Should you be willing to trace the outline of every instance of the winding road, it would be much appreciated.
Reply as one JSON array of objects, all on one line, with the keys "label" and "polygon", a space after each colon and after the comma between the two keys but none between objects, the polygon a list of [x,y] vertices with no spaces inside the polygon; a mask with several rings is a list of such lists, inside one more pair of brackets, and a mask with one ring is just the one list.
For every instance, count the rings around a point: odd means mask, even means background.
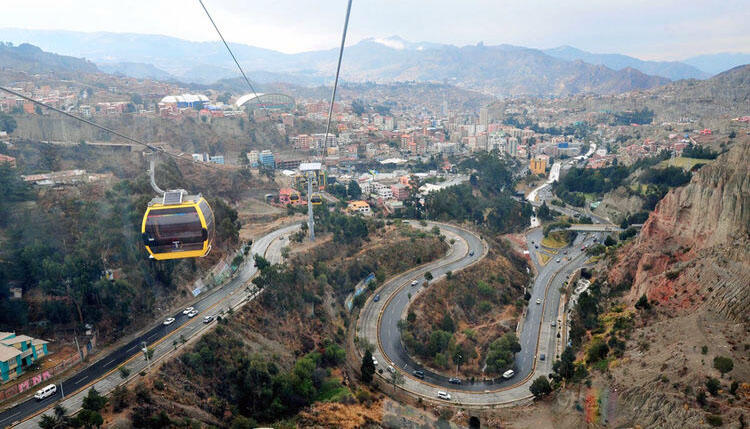
[{"label": "winding road", "polygon": [[[580,247],[585,243],[590,245],[598,234],[581,235],[568,247],[559,249],[559,257],[552,258],[543,266],[538,259],[534,248],[542,239],[542,228],[531,229],[526,237],[532,260],[538,272],[530,292],[531,298],[520,328],[520,341],[522,349],[517,355],[514,368],[515,374],[510,380],[500,377],[476,380],[472,383],[464,379],[459,386],[448,381],[455,373],[439,373],[423,367],[411,358],[401,342],[398,321],[405,317],[411,299],[423,290],[424,273],[430,271],[435,278],[429,283],[436,282],[449,271],[458,271],[478,262],[486,255],[487,247],[480,237],[466,229],[452,225],[429,223],[425,228],[439,227],[449,240],[454,240],[447,254],[441,259],[424,265],[392,278],[375,292],[380,298],[377,302],[371,296],[365,304],[358,320],[358,332],[360,337],[377,346],[373,354],[382,370],[389,366],[403,373],[405,382],[399,387],[412,394],[427,399],[436,400],[437,390],[447,391],[451,393],[453,403],[469,406],[483,406],[509,404],[530,398],[529,386],[534,377],[551,373],[552,362],[562,346],[557,337],[560,327],[560,287],[574,271],[585,264],[588,258]],[[419,379],[412,374],[417,369],[424,371],[424,379]],[[390,383],[390,373],[383,370],[384,381]],[[411,286],[413,280],[417,280],[418,286]]]}]

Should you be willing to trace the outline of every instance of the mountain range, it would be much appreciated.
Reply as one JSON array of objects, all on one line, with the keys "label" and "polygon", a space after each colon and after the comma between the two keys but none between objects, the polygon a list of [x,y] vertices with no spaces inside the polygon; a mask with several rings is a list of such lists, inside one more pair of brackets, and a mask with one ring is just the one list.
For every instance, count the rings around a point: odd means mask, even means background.
[{"label": "mountain range", "polygon": [[[497,96],[561,96],[583,93],[612,93],[657,87],[675,79],[707,78],[710,74],[686,63],[646,61],[618,54],[593,54],[566,46],[548,50],[541,50],[509,45],[485,45],[481,43],[462,47],[426,42],[410,42],[396,36],[385,38],[369,38],[347,47],[342,67],[342,79],[351,82],[377,82],[381,83],[411,81],[447,83]],[[135,77],[207,84],[239,75],[221,42],[193,42],[167,36],[102,32],[90,33],[50,30],[0,29],[0,39],[16,43],[29,42],[51,52],[85,58],[97,64],[102,71]],[[320,85],[332,81],[337,55],[336,49],[289,54],[242,44],[230,44],[248,75],[260,83],[283,81],[299,85]],[[703,63],[710,64],[710,58],[703,58]]]}]

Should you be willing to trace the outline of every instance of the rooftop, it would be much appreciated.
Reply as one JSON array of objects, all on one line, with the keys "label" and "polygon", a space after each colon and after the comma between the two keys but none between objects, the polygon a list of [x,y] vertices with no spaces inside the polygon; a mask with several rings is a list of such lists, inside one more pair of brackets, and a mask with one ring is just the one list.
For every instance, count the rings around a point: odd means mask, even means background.
[{"label": "rooftop", "polygon": [[10,360],[21,354],[19,350],[13,347],[7,346],[0,344],[0,362],[5,362]]}]

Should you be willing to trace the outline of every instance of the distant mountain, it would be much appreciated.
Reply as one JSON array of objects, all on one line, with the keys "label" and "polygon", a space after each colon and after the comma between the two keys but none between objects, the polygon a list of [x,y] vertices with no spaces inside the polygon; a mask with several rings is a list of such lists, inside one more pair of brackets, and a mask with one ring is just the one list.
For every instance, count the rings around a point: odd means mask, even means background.
[{"label": "distant mountain", "polygon": [[619,54],[596,54],[585,51],[569,46],[559,46],[561,47],[543,50],[547,55],[566,60],[580,60],[592,64],[602,65],[615,70],[621,70],[629,67],[640,71],[646,74],[665,77],[671,80],[690,79],[688,78],[703,79],[715,73],[707,73],[691,65],[675,61],[646,61],[636,58]]},{"label": "distant mountain", "polygon": [[89,73],[94,73],[98,72],[97,66],[87,60],[67,56],[59,55],[43,51],[39,48],[30,44],[25,43],[18,46],[14,46],[0,42],[0,69],[10,69],[32,73],[45,73],[49,72],[64,73],[76,73],[80,72]]},{"label": "distant mountain", "polygon": [[[633,68],[613,70],[604,66],[555,58],[539,50],[507,45],[487,46],[481,44],[461,47],[423,42],[410,42],[396,36],[385,38],[369,38],[346,48],[342,69],[342,79],[351,82],[373,81],[383,83],[409,81],[446,83],[498,96],[532,95],[537,96],[558,96],[581,93],[611,93],[650,88],[668,83],[666,78],[647,75]],[[110,33],[87,33],[64,31],[9,29],[0,29],[0,39],[34,43],[47,50],[84,57],[101,64],[124,63],[149,64],[184,82],[205,84],[237,76],[234,65],[220,42],[192,42],[166,36]],[[306,85],[329,82],[334,75],[338,49],[288,54],[241,44],[232,44],[232,49],[252,79],[269,78],[289,79],[288,83]],[[123,74],[143,75],[145,68],[129,66],[118,69]]]},{"label": "distant mountain", "polygon": [[127,76],[139,79],[148,79],[166,81],[171,81],[178,80],[176,77],[167,72],[156,67],[151,64],[131,62],[119,62],[115,63],[100,63],[97,65],[100,70],[106,73]]},{"label": "distant mountain", "polygon": [[691,65],[703,71],[712,75],[731,69],[740,65],[750,64],[750,53],[720,53],[716,54],[712,54],[696,56],[683,60],[684,63]]}]

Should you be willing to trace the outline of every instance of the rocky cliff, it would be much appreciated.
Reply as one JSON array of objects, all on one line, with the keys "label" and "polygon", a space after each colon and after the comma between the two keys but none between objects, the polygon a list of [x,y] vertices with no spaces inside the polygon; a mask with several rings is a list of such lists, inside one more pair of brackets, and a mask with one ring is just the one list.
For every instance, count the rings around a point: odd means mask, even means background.
[{"label": "rocky cliff", "polygon": [[673,309],[689,309],[706,303],[723,315],[738,321],[747,321],[750,317],[750,168],[750,138],[735,143],[729,151],[718,158],[714,164],[705,166],[695,174],[688,185],[670,191],[659,203],[644,225],[637,240],[622,251],[610,274],[610,280],[617,283],[631,279],[633,283],[629,298],[634,301],[644,294],[654,301]]}]

